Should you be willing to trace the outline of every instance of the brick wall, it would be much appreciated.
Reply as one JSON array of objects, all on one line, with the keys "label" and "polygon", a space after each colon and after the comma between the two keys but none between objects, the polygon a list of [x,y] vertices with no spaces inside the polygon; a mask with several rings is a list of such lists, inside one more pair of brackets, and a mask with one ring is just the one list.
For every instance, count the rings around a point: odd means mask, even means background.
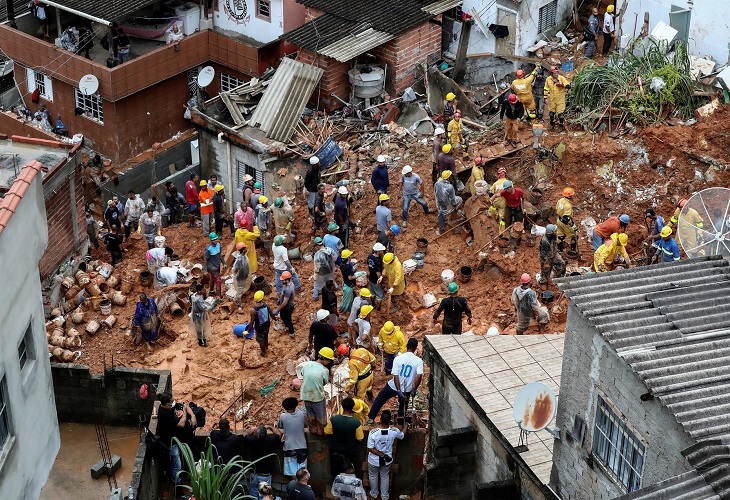
[{"label": "brick wall", "polygon": [[6,112],[0,112],[0,134],[3,134],[9,137],[15,135],[23,137],[27,137],[44,140],[57,140],[56,136],[47,133],[43,131],[27,125],[17,118],[15,114],[8,111]]},{"label": "brick wall", "polygon": [[320,108],[331,110],[342,107],[342,103],[330,95],[333,93],[345,101],[349,101],[350,91],[350,85],[347,73],[352,66],[350,62],[339,62],[334,59],[320,55],[307,49],[301,49],[299,53],[298,60],[307,64],[322,68],[324,72],[316,89],[311,99],[312,103],[319,103]]}]

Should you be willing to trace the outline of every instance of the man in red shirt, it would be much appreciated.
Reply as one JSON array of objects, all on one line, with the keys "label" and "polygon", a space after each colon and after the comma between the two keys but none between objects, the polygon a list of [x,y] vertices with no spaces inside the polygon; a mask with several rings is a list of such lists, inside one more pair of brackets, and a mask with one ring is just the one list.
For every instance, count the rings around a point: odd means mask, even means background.
[{"label": "man in red shirt", "polygon": [[618,217],[610,217],[605,221],[597,225],[594,229],[593,235],[594,247],[594,253],[600,246],[604,240],[610,239],[610,235],[614,233],[625,233],[631,218],[627,214],[623,214]]},{"label": "man in red shirt", "polygon": [[[499,197],[504,198],[506,203],[505,218],[505,223],[507,228],[518,222],[524,222],[524,230],[530,231],[532,225],[528,219],[524,218],[523,211],[524,191],[519,188],[515,188],[511,180],[505,180],[503,184],[503,190],[493,195],[490,199],[490,204]],[[518,238],[515,244],[519,245],[521,239]]]},{"label": "man in red shirt", "polygon": [[194,214],[197,209],[198,197],[198,193],[196,185],[198,182],[199,178],[197,174],[194,173],[190,175],[190,179],[186,183],[185,187],[186,197],[186,201],[188,205],[189,217],[189,226],[194,228],[195,220]]}]

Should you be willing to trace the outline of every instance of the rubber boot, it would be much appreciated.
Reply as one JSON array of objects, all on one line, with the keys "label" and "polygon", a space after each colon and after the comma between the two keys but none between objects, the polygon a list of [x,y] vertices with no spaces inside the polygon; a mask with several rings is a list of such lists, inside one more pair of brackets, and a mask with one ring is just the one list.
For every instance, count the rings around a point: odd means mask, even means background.
[{"label": "rubber boot", "polygon": [[557,246],[557,248],[559,252],[563,252],[564,250],[564,239],[558,239]]}]

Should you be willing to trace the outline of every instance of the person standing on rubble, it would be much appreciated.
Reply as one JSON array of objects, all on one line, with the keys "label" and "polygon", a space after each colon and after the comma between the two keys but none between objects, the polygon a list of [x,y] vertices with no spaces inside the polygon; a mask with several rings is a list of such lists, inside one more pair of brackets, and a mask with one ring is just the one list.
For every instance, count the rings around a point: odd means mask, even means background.
[{"label": "person standing on rubble", "polygon": [[310,215],[314,215],[315,197],[319,191],[319,187],[321,183],[320,164],[320,159],[316,156],[312,156],[309,160],[310,165],[305,175],[304,184],[305,189],[308,193],[308,200],[307,204]]},{"label": "person standing on rubble", "polygon": [[654,250],[657,246],[657,241],[661,236],[661,231],[666,225],[663,217],[657,214],[653,208],[648,208],[645,213],[645,222],[647,229],[648,235],[643,244],[644,261],[647,265],[655,263],[653,257],[656,254]]},{"label": "person standing on rubble", "polygon": [[110,226],[110,231],[104,236],[104,241],[106,248],[110,255],[111,265],[114,267],[122,261],[122,244],[123,240],[121,235],[118,234],[119,226],[115,224]]},{"label": "person standing on rubble", "polygon": [[391,413],[388,409],[381,413],[379,426],[370,430],[367,441],[368,457],[368,471],[370,494],[371,498],[378,499],[378,489],[382,500],[390,500],[390,474],[393,461],[393,446],[396,439],[400,440],[404,438],[407,427],[403,423],[396,426],[391,426]]},{"label": "person standing on rubble", "polygon": [[557,115],[560,127],[564,131],[564,114],[566,107],[566,90],[570,88],[570,83],[566,78],[559,74],[556,66],[550,66],[551,76],[545,81],[545,93],[549,95],[548,104],[548,108],[550,120],[550,126],[551,130],[555,128],[555,119]]},{"label": "person standing on rubble", "polygon": [[547,284],[551,276],[551,272],[554,272],[554,277],[561,277],[565,275],[566,269],[566,264],[560,253],[559,235],[557,238],[558,226],[553,224],[548,224],[545,233],[540,242],[539,250],[539,254],[541,265],[540,277],[538,281],[539,284]]},{"label": "person standing on rubble", "polygon": [[500,113],[500,119],[506,119],[505,132],[505,146],[510,145],[513,147],[517,147],[518,143],[521,143],[518,135],[519,129],[519,123],[525,112],[524,105],[519,101],[518,97],[514,93],[510,93],[505,102],[503,102]]},{"label": "person standing on rubble", "polygon": [[375,211],[377,230],[378,232],[385,231],[389,226],[392,220],[392,213],[389,207],[389,202],[390,198],[388,194],[383,193],[378,195],[378,205]]},{"label": "person standing on rubble", "polygon": [[444,170],[441,175],[441,179],[435,184],[435,194],[438,213],[438,224],[437,235],[443,234],[445,227],[447,217],[459,208],[462,203],[462,198],[455,195],[455,191],[453,185],[448,181],[453,173],[449,170]]},{"label": "person standing on rubble", "polygon": [[545,99],[545,85],[546,79],[544,69],[542,66],[538,66],[532,86],[532,93],[536,108],[536,117],[539,121],[543,119],[543,115]]},{"label": "person standing on rubble", "polygon": [[95,219],[91,210],[87,209],[85,212],[86,216],[85,220],[86,226],[86,233],[88,238],[89,244],[89,249],[88,251],[89,255],[92,245],[96,249],[100,248],[97,236],[99,227],[98,223]]},{"label": "person standing on rubble", "polygon": [[471,169],[471,173],[467,183],[470,192],[472,196],[476,196],[476,192],[475,183],[480,180],[485,180],[485,172],[482,166],[483,161],[481,157],[474,158],[474,164]]},{"label": "person standing on rubble", "polygon": [[451,334],[458,335],[462,333],[462,321],[463,315],[467,315],[467,324],[472,325],[472,313],[465,298],[457,295],[459,288],[456,282],[451,282],[448,286],[449,297],[445,298],[440,302],[439,306],[433,315],[433,321],[437,321],[441,313],[444,312],[444,318],[442,322],[442,334]]},{"label": "person standing on rubble", "polygon": [[276,234],[283,237],[283,242],[294,242],[294,235],[291,230],[294,220],[293,210],[284,207],[284,201],[282,197],[277,197],[274,201],[273,216]]},{"label": "person standing on rubble", "polygon": [[593,36],[586,37],[586,48],[585,57],[588,58],[593,58],[592,57],[597,45],[597,39],[599,35],[599,27],[600,23],[599,18],[599,12],[597,7],[593,7],[588,22],[585,34],[589,33]]},{"label": "person standing on rubble", "polygon": [[243,227],[236,230],[235,237],[236,246],[237,245],[242,242],[244,243],[251,271],[251,273],[256,273],[258,269],[258,262],[255,242],[257,238],[259,238],[261,233],[258,226],[254,226],[252,232]]},{"label": "person standing on rubble", "polygon": [[382,348],[384,353],[384,371],[387,376],[391,375],[394,359],[398,354],[402,354],[406,352],[406,339],[399,326],[394,325],[393,321],[387,320],[379,332],[379,340],[382,344]]},{"label": "person standing on rubble", "polygon": [[516,331],[517,335],[522,335],[528,328],[533,317],[537,320],[539,331],[541,333],[549,321],[549,314],[547,308],[543,306],[538,302],[536,292],[530,288],[531,276],[524,272],[520,278],[521,284],[513,289],[511,300],[516,309],[517,318]]},{"label": "person standing on rubble", "polygon": [[161,235],[161,218],[159,213],[154,211],[154,207],[152,205],[148,205],[145,213],[142,214],[137,223],[138,227],[137,232],[144,235],[149,249],[155,248],[154,238]]},{"label": "person standing on rubble", "polygon": [[565,187],[562,191],[563,197],[558,200],[555,209],[557,217],[556,228],[557,226],[557,248],[559,252],[563,252],[566,238],[569,239],[570,250],[577,254],[577,232],[578,228],[573,219],[573,214],[572,199],[575,193],[574,187]]},{"label": "person standing on rubble", "polygon": [[680,252],[679,247],[672,235],[672,230],[670,226],[665,226],[660,233],[661,238],[658,243],[658,248],[655,255],[656,261],[660,258],[662,263],[674,262],[680,260]]},{"label": "person standing on rubble", "polygon": [[[499,235],[506,230],[505,220],[506,204],[504,197],[496,197],[492,203],[488,211],[488,215],[492,216],[497,213],[499,220]],[[498,178],[491,187],[489,193],[493,195],[503,190],[504,183],[506,180],[506,169],[500,166],[497,172]]]},{"label": "person standing on rubble", "polygon": [[625,233],[630,222],[630,218],[627,214],[623,214],[618,217],[610,217],[605,221],[597,225],[594,229],[593,233],[594,253],[605,240],[610,238],[611,234],[616,233]]},{"label": "person standing on rubble", "polygon": [[209,234],[213,228],[211,227],[213,222],[214,212],[213,200],[214,192],[208,185],[207,180],[200,180],[200,186],[201,188],[198,196],[200,204],[200,210],[203,232],[205,234]]},{"label": "person standing on rubble", "polygon": [[165,195],[167,207],[170,213],[170,224],[175,225],[181,221],[185,209],[186,201],[180,193],[178,192],[176,187],[172,181],[169,181],[165,184],[166,188]]},{"label": "person standing on rubble", "polygon": [[678,224],[680,215],[688,201],[687,199],[680,199],[672,216],[667,226],[671,228],[676,228],[677,235],[682,243],[682,248],[689,257],[696,257],[699,253],[702,242],[702,233],[704,225],[704,221],[697,211],[689,206],[682,217],[683,225]]},{"label": "person standing on rubble", "polygon": [[288,257],[288,251],[284,244],[284,237],[278,234],[274,239],[272,250],[275,275],[275,283],[277,294],[281,295],[282,287],[281,276],[287,271],[289,272],[297,292],[300,288],[300,283],[298,275],[295,271]]},{"label": "person standing on rubble", "polygon": [[423,198],[421,193],[423,182],[420,177],[415,173],[410,165],[405,165],[402,170],[402,175],[400,181],[402,188],[403,203],[402,212],[402,220],[401,227],[407,227],[408,212],[411,202],[416,201],[422,207],[425,214],[429,214],[430,210],[427,201]]},{"label": "person standing on rubble", "polygon": [[449,142],[452,146],[452,151],[457,150],[465,151],[465,147],[463,133],[463,125],[461,117],[461,111],[457,110],[454,114],[452,119],[448,122],[447,129],[447,135]]},{"label": "person standing on rubble", "polygon": [[327,414],[326,395],[324,387],[329,381],[329,371],[333,364],[335,359],[333,350],[327,347],[321,349],[317,354],[317,360],[304,362],[301,367],[302,381],[300,389],[300,399],[304,401],[306,412],[307,422],[307,426],[310,432],[317,435],[323,435],[324,427],[327,422]]},{"label": "person standing on rubble", "polygon": [[378,195],[387,194],[389,186],[389,182],[388,169],[386,163],[387,159],[385,155],[379,155],[377,158],[377,162],[371,175],[371,182],[372,186]]},{"label": "person standing on rubble", "polygon": [[192,329],[196,334],[199,346],[203,347],[207,347],[207,339],[211,332],[211,324],[209,312],[212,308],[205,301],[205,293],[203,284],[196,284],[195,291],[190,297],[191,311],[191,320]]},{"label": "person standing on rubble", "polygon": [[338,237],[343,244],[343,248],[347,248],[349,241],[349,233],[351,228],[356,226],[350,222],[350,206],[352,201],[346,186],[340,186],[334,201],[334,222],[339,226]]},{"label": "person standing on rubble", "polygon": [[602,54],[604,57],[608,55],[612,44],[613,38],[615,32],[614,17],[613,13],[615,8],[614,5],[608,5],[607,9],[604,15],[603,28],[603,37],[604,41],[602,50]]},{"label": "person standing on rubble", "polygon": [[160,313],[154,300],[144,293],[140,293],[138,302],[133,317],[132,324],[135,332],[134,344],[139,345],[144,340],[148,349],[151,350],[150,342],[156,342],[159,336],[160,320]]},{"label": "person standing on rubble", "polygon": [[231,237],[235,237],[235,231],[233,222],[225,211],[224,204],[224,186],[218,182],[214,189],[213,203],[215,226],[215,233],[222,234],[224,226],[230,227]]},{"label": "person standing on rubble", "polygon": [[384,292],[381,284],[383,277],[382,275],[383,267],[382,257],[386,250],[385,246],[379,243],[375,243],[372,253],[367,257],[369,287],[370,291],[374,297],[374,305],[379,311],[384,296]]},{"label": "person standing on rubble", "polygon": [[260,194],[255,212],[256,214],[256,224],[260,231],[263,253],[268,257],[270,257],[271,246],[272,242],[272,231],[271,209],[268,204],[268,197]]},{"label": "person standing on rubble", "polygon": [[401,226],[394,224],[388,228],[378,233],[378,237],[376,241],[384,246],[388,252],[395,253],[395,248],[396,238],[400,235],[401,231]]},{"label": "person standing on rubble", "polygon": [[596,273],[603,272],[612,271],[617,263],[629,267],[630,259],[626,249],[626,245],[628,241],[628,237],[626,233],[612,233],[609,239],[604,240],[603,244],[594,252],[594,263],[593,268]]},{"label": "person standing on rubble", "polygon": [[[271,311],[265,300],[265,295],[263,291],[259,290],[254,293],[254,305],[250,311],[249,328],[253,328],[255,334],[255,338],[260,347],[260,356],[266,357],[268,346],[268,339],[271,322]],[[248,334],[245,331],[244,335]]]},{"label": "person standing on rubble", "polygon": [[332,416],[324,429],[324,433],[332,436],[330,440],[331,464],[331,472],[333,476],[336,476],[345,470],[344,464],[356,461],[358,457],[358,443],[364,439],[364,433],[360,420],[353,415],[353,411],[355,403],[352,397],[345,397],[342,401],[341,405],[342,413],[333,415]]},{"label": "person standing on rubble", "polygon": [[[444,144],[441,149],[441,153],[439,154],[437,162],[438,164],[438,177],[441,178],[443,172],[447,170],[453,172],[454,172],[456,167],[454,157],[453,159],[452,153],[453,149],[451,144]],[[435,181],[438,182],[438,179]],[[435,182],[434,185],[435,188]]]},{"label": "person standing on rubble", "polygon": [[[497,198],[501,197],[505,199],[506,210],[505,211],[505,225],[509,227],[519,222],[522,223],[524,220],[524,229],[528,231],[533,227],[530,222],[524,218],[523,210],[524,194],[523,190],[519,188],[515,188],[511,180],[505,180],[503,184],[503,190],[493,195],[490,199],[490,203],[493,203]],[[518,237],[515,244],[520,245],[520,238]]]},{"label": "person standing on rubble", "polygon": [[365,305],[372,305],[372,294],[369,288],[365,287],[361,288],[358,294],[353,300],[352,305],[350,309],[350,313],[347,322],[348,326],[352,328],[356,320],[359,316],[361,307]]},{"label": "person standing on rubble", "polygon": [[349,339],[352,346],[362,347],[369,350],[372,349],[372,344],[370,332],[371,330],[371,324],[368,317],[374,308],[372,305],[363,305],[360,309],[358,316],[354,322],[350,331]]},{"label": "person standing on rubble", "polygon": [[373,371],[376,365],[377,358],[365,347],[359,347],[349,351],[349,378],[345,385],[345,392],[359,399],[372,398]]},{"label": "person standing on rubble", "polygon": [[325,191],[325,184],[319,183],[318,190],[315,195],[312,213],[312,236],[316,236],[318,230],[325,230],[327,223],[327,218],[324,195]]},{"label": "person standing on rubble", "polygon": [[354,288],[356,284],[355,275],[355,269],[351,259],[353,252],[345,247],[340,253],[340,263],[339,267],[343,278],[343,295],[340,302],[339,311],[342,313],[349,313],[354,297]]},{"label": "person standing on rubble", "polygon": [[383,263],[384,265],[383,274],[387,279],[389,288],[387,292],[391,297],[391,307],[389,312],[393,313],[397,311],[399,307],[398,303],[400,298],[404,294],[406,283],[402,265],[399,259],[393,253],[389,252],[383,256]]},{"label": "person standing on rubble", "polygon": [[442,152],[442,148],[445,143],[445,130],[441,127],[437,127],[434,131],[432,150],[432,170],[431,174],[432,180],[432,184],[435,184],[440,175],[439,166],[439,157]]},{"label": "person standing on rubble", "polygon": [[235,298],[235,302],[239,310],[242,308],[242,297],[250,288],[252,281],[252,273],[251,273],[249,260],[246,254],[246,244],[242,242],[236,243],[236,248],[238,254],[233,264],[232,268],[234,279],[234,288],[236,293]]},{"label": "person standing on rubble", "polygon": [[532,84],[538,71],[540,66],[536,66],[532,72],[526,78],[523,69],[518,69],[515,74],[516,78],[511,85],[511,89],[523,105],[525,114],[523,115],[527,120],[528,122],[536,117],[535,111],[536,107],[532,91]]},{"label": "person standing on rubble", "polygon": [[198,207],[198,191],[196,186],[199,180],[198,174],[192,173],[185,185],[185,198],[187,202],[189,227],[195,227],[195,213]]},{"label": "person standing on rubble", "polygon": [[209,236],[210,243],[206,248],[204,252],[204,271],[209,275],[210,285],[210,294],[216,293],[216,297],[221,297],[221,272],[226,266],[222,256],[222,250],[219,236],[213,231]]},{"label": "person standing on rubble", "polygon": [[137,231],[140,218],[145,210],[145,206],[144,201],[131,190],[128,192],[128,198],[125,204],[123,214],[125,218],[124,228],[125,230],[125,239],[128,239],[132,231]]},{"label": "person standing on rubble", "polygon": [[408,400],[416,395],[416,392],[422,381],[424,370],[423,360],[415,354],[418,348],[418,340],[414,338],[409,338],[406,345],[406,353],[398,355],[394,359],[391,378],[375,398],[368,415],[367,425],[372,425],[375,418],[386,403],[394,397],[398,397],[399,406],[397,415],[399,420],[404,418]]},{"label": "person standing on rubble", "polygon": [[[281,290],[277,302],[277,307],[274,313],[275,316],[279,315],[290,336],[294,338],[295,329],[292,321],[292,317],[295,305],[295,298],[296,292],[295,285],[292,281],[292,277],[297,275],[289,271],[284,271],[281,275]],[[298,276],[296,282],[298,285]]]},{"label": "person standing on rubble", "polygon": [[444,124],[448,124],[453,117],[457,110],[458,106],[458,101],[454,93],[450,92],[446,94],[444,103],[443,122]]},{"label": "person standing on rubble", "polygon": [[313,259],[313,263],[315,279],[312,298],[317,299],[322,288],[326,285],[327,281],[335,281],[335,270],[338,253],[334,251],[330,248],[323,245],[323,240],[320,236],[314,239],[315,245],[319,247],[315,253]]},{"label": "person standing on rubble", "polygon": [[330,222],[327,227],[327,234],[325,234],[323,238],[323,243],[325,247],[331,248],[338,256],[344,247],[343,243],[337,235],[340,228],[336,222]]},{"label": "person standing on rubble", "polygon": [[237,231],[240,228],[244,228],[248,230],[248,231],[252,231],[255,223],[254,218],[254,210],[250,206],[244,205],[246,203],[242,202],[238,204],[239,208],[234,215],[234,227]]}]

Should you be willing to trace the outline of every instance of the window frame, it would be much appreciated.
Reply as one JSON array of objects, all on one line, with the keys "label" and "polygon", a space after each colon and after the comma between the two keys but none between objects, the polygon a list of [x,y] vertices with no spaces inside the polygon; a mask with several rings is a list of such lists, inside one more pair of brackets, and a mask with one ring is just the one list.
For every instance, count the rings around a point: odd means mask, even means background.
[{"label": "window frame", "polygon": [[[628,493],[641,489],[641,484],[646,453],[646,444],[639,435],[600,394],[596,404],[591,451],[592,458],[608,476]],[[639,462],[638,470],[636,466]]]},{"label": "window frame", "polygon": [[239,159],[236,159],[236,181],[238,190],[242,190],[244,185],[243,180],[243,176],[246,174],[250,175],[254,178],[254,182],[260,182],[262,185],[262,194],[265,193],[266,185],[264,179],[263,171],[259,170]]},{"label": "window frame", "polygon": [[[104,125],[103,99],[98,94],[88,95],[83,94],[78,88],[74,87],[74,93],[75,107],[84,109],[85,113],[81,116],[100,125]],[[90,115],[87,115],[86,112],[90,112]],[[96,111],[93,107],[96,106]]]},{"label": "window frame", "polygon": [[227,73],[221,72],[219,86],[220,84],[219,91],[220,93],[232,91],[231,90],[246,83],[245,81]]},{"label": "window frame", "polygon": [[557,26],[557,16],[558,0],[552,0],[539,8],[538,15],[538,33],[543,33],[556,26]]},{"label": "window frame", "polygon": [[[43,73],[30,68],[26,68],[26,85],[29,93],[31,93],[38,89],[40,93],[40,98],[53,103],[53,90],[52,79]],[[39,77],[42,82],[39,81]]]},{"label": "window frame", "polygon": [[[255,0],[255,14],[257,18],[270,22],[271,22],[271,10],[272,4],[271,0]],[[266,10],[268,11],[268,15],[261,14],[261,6],[266,4]]]},{"label": "window frame", "polygon": [[21,372],[24,373],[31,370],[35,360],[36,360],[36,355],[35,346],[33,340],[32,322],[30,322],[26,330],[18,343],[18,358]]},{"label": "window frame", "polygon": [[[9,404],[6,375],[0,376],[0,473],[6,461],[15,442],[15,436],[13,432],[12,413]],[[4,435],[2,430],[4,428]]]}]

